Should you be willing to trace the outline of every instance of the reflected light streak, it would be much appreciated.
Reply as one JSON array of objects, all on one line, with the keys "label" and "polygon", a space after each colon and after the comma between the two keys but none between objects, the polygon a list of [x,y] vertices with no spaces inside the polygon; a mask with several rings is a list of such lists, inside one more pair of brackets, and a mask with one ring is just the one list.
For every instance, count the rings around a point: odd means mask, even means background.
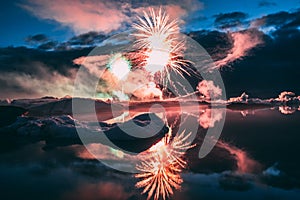
[{"label": "reflected light streak", "polygon": [[173,189],[180,189],[180,186],[183,181],[180,174],[185,167],[187,163],[183,158],[187,150],[195,146],[190,144],[192,143],[188,140],[192,133],[185,134],[185,131],[177,135],[172,138],[172,131],[171,127],[168,134],[160,141],[151,147],[148,151],[141,154],[141,162],[135,168],[141,172],[137,174],[136,173],[135,177],[141,179],[136,185],[137,188],[144,188],[141,194],[148,193],[148,200],[152,197],[156,200],[160,198],[160,195],[164,199],[169,196],[173,194]]}]

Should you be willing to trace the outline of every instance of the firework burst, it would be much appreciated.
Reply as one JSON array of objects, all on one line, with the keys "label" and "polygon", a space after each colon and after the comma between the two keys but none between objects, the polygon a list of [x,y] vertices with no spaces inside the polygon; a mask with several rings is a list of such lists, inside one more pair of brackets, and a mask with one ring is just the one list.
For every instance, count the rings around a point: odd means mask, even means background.
[{"label": "firework burst", "polygon": [[136,166],[137,170],[142,172],[134,176],[137,178],[143,179],[136,183],[136,188],[144,188],[142,194],[149,192],[148,193],[148,200],[152,197],[156,200],[158,200],[161,195],[163,199],[173,194],[173,189],[180,189],[180,186],[183,181],[181,177],[180,173],[185,167],[187,163],[182,159],[186,151],[195,146],[190,144],[191,142],[188,140],[192,133],[186,134],[184,130],[182,133],[177,135],[171,140],[170,137],[172,135],[171,128],[169,134],[159,142],[150,148],[148,152],[141,156],[141,163]]},{"label": "firework burst", "polygon": [[144,12],[143,18],[139,17],[138,18],[139,23],[133,24],[133,28],[137,31],[131,35],[136,37],[135,47],[142,50],[142,57],[146,57],[145,66],[146,70],[152,74],[156,74],[157,72],[166,73],[168,78],[170,77],[170,71],[172,70],[179,74],[183,77],[183,73],[189,74],[189,72],[183,68],[188,65],[189,61],[183,59],[183,51],[185,46],[184,41],[181,40],[179,36],[179,30],[178,20],[171,20],[169,16],[160,8],[156,13],[154,9],[150,9],[148,13]]}]

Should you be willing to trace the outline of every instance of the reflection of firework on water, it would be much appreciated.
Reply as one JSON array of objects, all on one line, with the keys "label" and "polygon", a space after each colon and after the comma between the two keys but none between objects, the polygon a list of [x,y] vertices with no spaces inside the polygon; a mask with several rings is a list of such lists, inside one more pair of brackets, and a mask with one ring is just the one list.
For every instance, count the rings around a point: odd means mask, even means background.
[{"label": "reflection of firework on water", "polygon": [[181,58],[183,57],[182,53],[184,48],[184,41],[180,41],[179,34],[179,28],[177,20],[171,20],[169,16],[161,9],[157,12],[153,11],[155,10],[150,8],[149,13],[144,12],[144,18],[138,17],[139,23],[133,24],[133,28],[137,31],[132,35],[137,38],[136,43],[137,48],[142,50],[140,56],[146,58],[145,69],[154,75],[154,74],[158,72],[165,73],[170,80],[170,69],[178,73],[183,77],[183,73],[189,74],[189,72],[182,67],[187,66],[190,62]]},{"label": "reflection of firework on water", "polygon": [[148,151],[141,155],[141,163],[136,166],[137,171],[138,170],[142,172],[134,176],[141,179],[136,185],[137,188],[144,188],[142,193],[148,193],[148,200],[153,196],[155,200],[159,199],[160,195],[161,195],[163,199],[173,194],[173,189],[179,189],[180,185],[183,181],[181,177],[180,172],[185,168],[187,163],[183,159],[186,151],[191,148],[194,147],[189,140],[191,133],[187,134],[186,135],[184,130],[182,133],[177,135],[172,139],[169,138],[172,136],[171,128],[169,134],[159,142],[151,147]]}]

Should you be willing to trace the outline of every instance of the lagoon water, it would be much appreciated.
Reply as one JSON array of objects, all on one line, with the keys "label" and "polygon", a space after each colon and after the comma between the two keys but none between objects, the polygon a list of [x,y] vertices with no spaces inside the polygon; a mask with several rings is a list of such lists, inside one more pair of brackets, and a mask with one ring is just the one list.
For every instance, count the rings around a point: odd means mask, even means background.
[{"label": "lagoon water", "polygon": [[[180,189],[175,189],[170,199],[300,199],[300,171],[299,167],[300,161],[299,157],[300,147],[300,111],[291,112],[284,114],[276,108],[273,109],[247,110],[227,110],[224,128],[220,137],[214,148],[206,157],[199,159],[198,154],[206,130],[205,123],[203,120],[193,143],[197,145],[188,150],[183,157],[187,164],[179,175],[183,181]],[[134,186],[139,180],[131,173],[117,171],[101,163],[80,144],[58,144],[51,148],[47,148],[47,141],[31,137],[1,134],[0,145],[0,183],[1,199],[93,199],[147,199],[147,193],[142,195],[142,189]],[[106,154],[112,154],[123,158],[122,153],[102,145],[102,151],[97,156],[107,159]],[[196,123],[201,121],[193,116],[187,115],[187,123]],[[170,123],[177,119],[171,111],[168,115]]]}]

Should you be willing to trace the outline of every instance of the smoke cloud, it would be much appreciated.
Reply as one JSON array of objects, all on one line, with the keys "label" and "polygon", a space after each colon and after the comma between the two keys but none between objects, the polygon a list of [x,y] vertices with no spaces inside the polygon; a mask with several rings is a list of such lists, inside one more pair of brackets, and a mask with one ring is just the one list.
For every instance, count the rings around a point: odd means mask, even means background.
[{"label": "smoke cloud", "polygon": [[200,94],[204,96],[204,98],[209,99],[214,99],[220,97],[222,94],[222,89],[218,86],[215,85],[213,81],[209,80],[204,80],[198,83],[197,89],[200,93]]}]

